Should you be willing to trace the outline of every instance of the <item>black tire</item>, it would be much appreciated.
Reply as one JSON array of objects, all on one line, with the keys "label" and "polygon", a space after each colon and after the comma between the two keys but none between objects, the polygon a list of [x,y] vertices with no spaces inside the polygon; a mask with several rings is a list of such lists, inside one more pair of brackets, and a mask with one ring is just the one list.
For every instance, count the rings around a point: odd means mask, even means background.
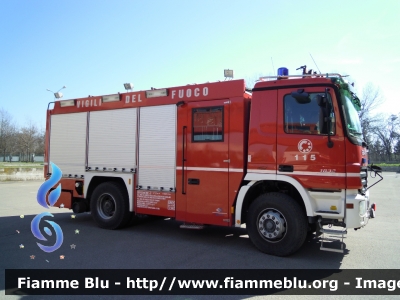
[{"label": "black tire", "polygon": [[105,182],[96,187],[91,197],[90,205],[93,218],[99,227],[107,229],[116,229],[121,228],[127,225],[131,219],[132,214],[129,210],[129,199],[125,187],[118,183],[114,182]]},{"label": "black tire", "polygon": [[249,237],[255,246],[261,251],[268,254],[278,256],[286,256],[294,253],[302,246],[305,241],[307,234],[308,224],[306,216],[299,204],[289,196],[281,193],[268,193],[260,196],[252,203],[248,212],[246,225]]},{"label": "black tire", "polygon": [[312,224],[308,224],[308,234],[313,234],[317,232],[318,230],[318,224],[316,223],[310,223]]},{"label": "black tire", "polygon": [[323,234],[322,233],[319,229],[319,227],[318,223],[310,223],[312,224],[308,224],[308,226],[307,239],[310,240],[318,237]]}]

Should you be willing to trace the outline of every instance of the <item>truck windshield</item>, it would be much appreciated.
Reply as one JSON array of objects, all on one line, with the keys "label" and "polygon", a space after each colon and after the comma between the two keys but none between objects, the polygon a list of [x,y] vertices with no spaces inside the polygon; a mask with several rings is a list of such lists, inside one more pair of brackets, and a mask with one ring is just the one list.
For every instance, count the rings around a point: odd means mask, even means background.
[{"label": "truck windshield", "polygon": [[362,135],[362,130],[357,110],[356,109],[355,105],[353,102],[353,98],[354,98],[351,93],[350,93],[346,90],[341,90],[342,97],[343,101],[344,110],[346,118],[346,126],[349,134],[356,137],[361,137]]}]

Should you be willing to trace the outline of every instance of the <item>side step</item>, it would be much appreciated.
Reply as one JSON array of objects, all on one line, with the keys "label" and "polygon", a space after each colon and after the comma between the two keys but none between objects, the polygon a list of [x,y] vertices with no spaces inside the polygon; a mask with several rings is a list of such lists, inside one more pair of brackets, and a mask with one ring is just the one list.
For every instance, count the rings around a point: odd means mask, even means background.
[{"label": "side step", "polygon": [[[343,240],[346,234],[347,234],[347,230],[345,229],[341,230],[337,230],[320,228],[320,231],[322,234],[320,238],[321,246],[320,245],[320,250],[340,253],[344,253],[344,245]],[[335,241],[339,241],[340,243],[340,249],[329,247],[324,246],[324,242],[330,244]]]},{"label": "side step", "polygon": [[180,228],[183,229],[190,229],[199,230],[204,228],[204,225],[200,224],[185,224],[187,223],[180,225]]}]

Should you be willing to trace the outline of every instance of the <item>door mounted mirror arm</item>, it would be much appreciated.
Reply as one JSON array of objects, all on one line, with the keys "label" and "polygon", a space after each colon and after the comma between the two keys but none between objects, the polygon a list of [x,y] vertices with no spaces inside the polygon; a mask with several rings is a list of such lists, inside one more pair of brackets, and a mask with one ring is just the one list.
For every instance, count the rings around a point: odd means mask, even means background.
[{"label": "door mounted mirror arm", "polygon": [[334,144],[332,140],[331,139],[331,123],[332,119],[331,116],[332,106],[330,102],[328,100],[328,94],[329,88],[325,88],[325,95],[327,112],[328,112],[327,119],[328,137],[327,147],[329,148],[333,148]]}]

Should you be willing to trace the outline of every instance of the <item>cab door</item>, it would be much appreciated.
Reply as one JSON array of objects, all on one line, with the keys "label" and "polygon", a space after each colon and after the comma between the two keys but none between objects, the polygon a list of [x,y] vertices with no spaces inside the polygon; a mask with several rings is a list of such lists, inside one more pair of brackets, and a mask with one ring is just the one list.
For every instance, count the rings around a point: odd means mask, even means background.
[{"label": "cab door", "polygon": [[185,157],[184,180],[186,196],[186,211],[185,222],[191,222],[205,224],[225,225],[229,224],[228,213],[228,204],[229,142],[229,100],[214,100],[216,101],[198,102],[189,102],[187,112],[187,124],[185,150],[184,148]]},{"label": "cab door", "polygon": [[[310,87],[303,91],[309,94],[309,99],[297,100],[290,93],[297,92],[297,88],[278,90],[278,116],[277,139],[277,170],[278,174],[294,177],[298,181],[306,188],[329,190],[340,190],[345,188],[345,179],[346,175],[345,166],[345,146],[343,132],[340,120],[339,108],[333,90],[328,88],[327,95],[324,87]],[[328,131],[327,126],[323,124],[323,107],[317,96],[327,96],[327,99],[332,108],[328,114],[332,118],[330,140],[334,143],[331,148],[328,144]]]}]

